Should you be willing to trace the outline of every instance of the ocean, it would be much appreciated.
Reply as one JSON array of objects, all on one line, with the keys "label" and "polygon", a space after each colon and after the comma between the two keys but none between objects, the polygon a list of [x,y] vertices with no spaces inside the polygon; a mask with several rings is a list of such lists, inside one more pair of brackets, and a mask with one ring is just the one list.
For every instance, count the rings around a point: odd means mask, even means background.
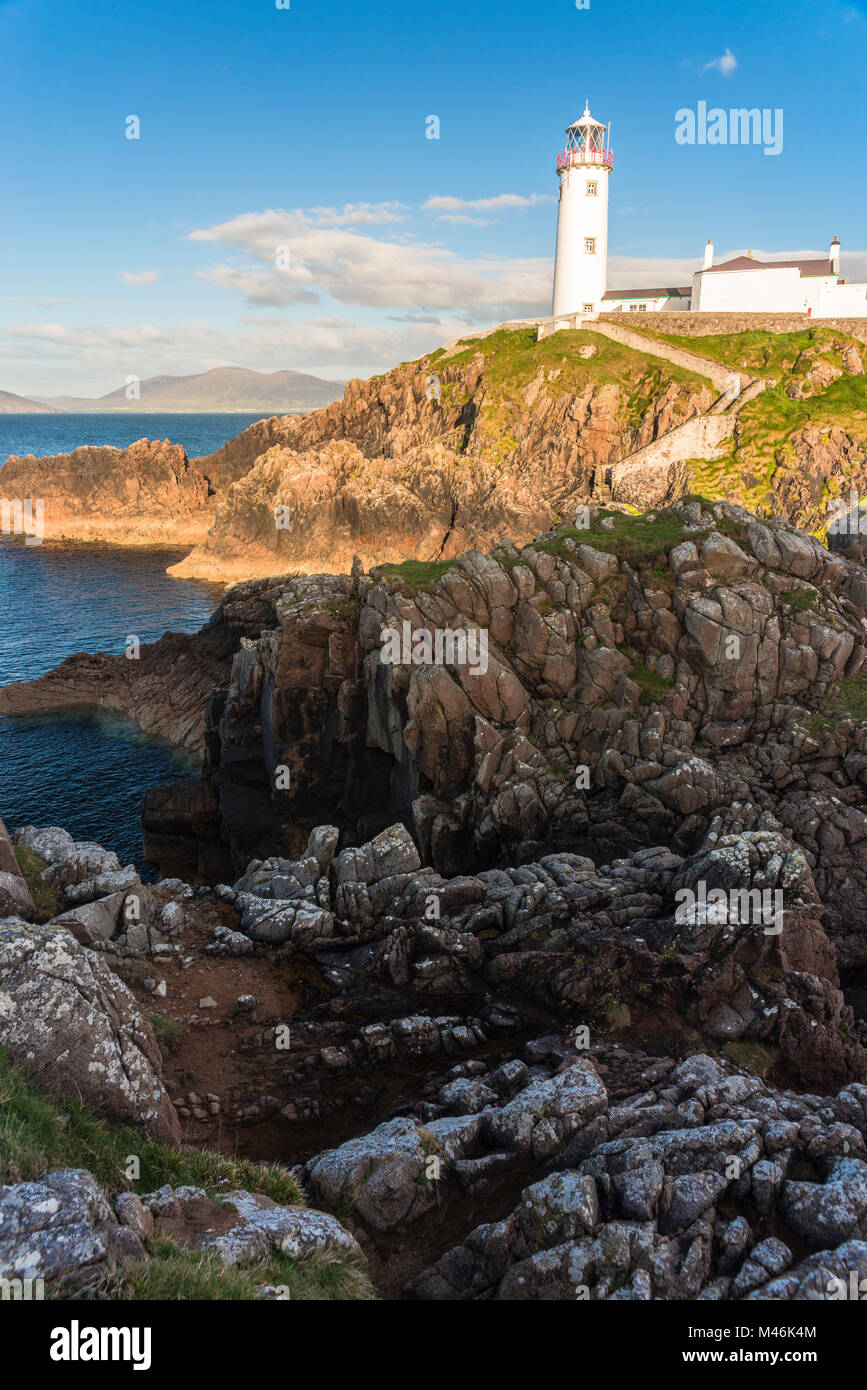
[{"label": "ocean", "polygon": [[[41,676],[76,651],[124,651],[124,637],[132,631],[148,642],[168,631],[193,632],[208,620],[223,592],[216,586],[168,577],[166,568],[187,553],[185,548],[134,549],[47,541],[38,546],[25,546],[23,538],[0,536],[0,685]],[[10,830],[26,824],[63,826],[78,839],[96,840],[152,878],[142,856],[140,813],[141,795],[149,785],[187,775],[191,765],[176,749],[146,736],[122,716],[103,714],[77,717],[25,716],[0,719],[0,813]],[[212,452],[260,416],[227,414],[57,415],[0,415],[0,457],[65,453],[82,444],[112,444],[122,447],[144,436],[182,444],[190,457]]]}]

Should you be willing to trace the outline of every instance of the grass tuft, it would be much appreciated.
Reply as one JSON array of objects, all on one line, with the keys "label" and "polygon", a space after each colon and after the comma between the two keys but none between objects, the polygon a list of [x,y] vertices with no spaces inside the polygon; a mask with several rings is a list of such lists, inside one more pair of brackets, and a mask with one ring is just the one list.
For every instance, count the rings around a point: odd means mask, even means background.
[{"label": "grass tuft", "polygon": [[48,867],[48,862],[32,849],[23,845],[14,846],[15,857],[31,892],[36,908],[36,922],[41,925],[59,914],[63,909],[62,890],[46,883],[41,878],[42,871]]},{"label": "grass tuft", "polygon": [[732,1063],[762,1078],[768,1074],[776,1060],[776,1052],[755,1041],[747,1040],[727,1042],[722,1050],[725,1058]]},{"label": "grass tuft", "polygon": [[68,1281],[54,1296],[129,1301],[251,1301],[266,1297],[306,1301],[367,1300],[376,1298],[358,1255],[337,1249],[314,1252],[298,1260],[280,1254],[244,1267],[226,1266],[216,1253],[183,1248],[167,1238],[152,1241],[149,1262],[127,1262],[80,1287]]},{"label": "grass tuft", "polygon": [[[164,1184],[197,1186],[214,1192],[223,1187],[235,1187],[265,1194],[281,1204],[294,1205],[304,1202],[301,1191],[291,1172],[275,1164],[259,1164],[246,1159],[232,1159],[210,1151],[176,1148],[152,1140],[129,1127],[111,1126],[78,1102],[65,1100],[32,1082],[0,1049],[0,1183],[34,1180],[55,1168],[74,1167],[87,1169],[113,1194],[134,1187],[139,1191],[152,1191]],[[133,1185],[125,1174],[128,1155],[140,1158],[141,1178]]]},{"label": "grass tuft", "polygon": [[447,560],[435,561],[406,560],[400,563],[388,563],[377,566],[370,571],[374,580],[397,583],[409,596],[421,591],[430,591],[444,574],[457,564],[457,558]]}]

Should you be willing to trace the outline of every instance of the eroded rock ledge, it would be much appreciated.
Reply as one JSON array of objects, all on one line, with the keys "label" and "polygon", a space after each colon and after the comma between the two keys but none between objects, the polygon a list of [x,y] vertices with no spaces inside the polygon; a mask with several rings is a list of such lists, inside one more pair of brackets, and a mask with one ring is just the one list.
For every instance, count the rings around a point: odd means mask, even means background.
[{"label": "eroded rock ledge", "polygon": [[[85,996],[69,1013],[55,1084],[75,1095],[81,1082],[70,1060],[87,1055],[87,1040],[130,1027],[137,995],[181,1036],[160,1083],[156,1069],[141,1086],[133,1069],[108,1067],[97,1079],[101,1109],[126,1119],[132,1083],[144,1128],[166,1120],[197,1148],[218,1139],[233,1152],[264,1123],[314,1208],[284,1207],[248,1192],[173,1188],[121,1194],[112,1206],[88,1172],[64,1172],[0,1189],[0,1274],[81,1279],[149,1259],[153,1239],[166,1236],[240,1266],[267,1259],[270,1251],[363,1253],[380,1294],[426,1300],[840,1299],[867,1273],[867,1060],[863,1025],[842,1000],[816,889],[804,856],[770,820],[744,831],[734,809],[690,858],[653,848],[606,865],[563,852],[517,868],[446,878],[423,866],[405,827],[396,824],[365,845],[339,850],[336,826],[316,827],[300,860],[253,860],[236,884],[194,890],[176,879],[146,890],[98,846],[77,844],[59,828],[24,829],[14,837],[47,860],[44,875],[73,905],[42,930],[7,921],[0,943],[0,1041],[41,1077],[56,1053],[45,1023],[58,1012],[58,990]],[[681,919],[671,908],[678,886],[701,879],[748,891],[758,882],[781,894],[779,932],[703,910]],[[321,970],[319,1003],[296,1009],[286,1043],[286,1013],[268,1013],[268,983],[303,960]],[[238,1093],[168,1098],[193,1065],[207,1088],[207,1058],[237,1056]],[[187,973],[212,991],[187,1018],[177,1015]],[[239,962],[258,974],[257,993],[231,1000]],[[132,924],[130,893],[144,920]]]}]

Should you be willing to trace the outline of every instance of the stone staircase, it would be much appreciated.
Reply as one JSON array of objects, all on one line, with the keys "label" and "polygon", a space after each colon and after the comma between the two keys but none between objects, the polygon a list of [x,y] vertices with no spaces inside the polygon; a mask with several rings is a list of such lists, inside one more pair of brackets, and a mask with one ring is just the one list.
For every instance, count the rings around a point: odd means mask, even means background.
[{"label": "stone staircase", "polygon": [[[732,435],[739,409],[773,383],[729,368],[713,360],[608,319],[575,314],[570,316],[509,320],[474,336],[483,337],[501,330],[536,326],[540,339],[563,327],[582,328],[649,356],[660,358],[706,379],[720,394],[707,411],[677,426],[613,465],[596,468],[592,486],[593,499],[598,503],[609,501],[626,503],[641,509],[668,504],[684,487],[687,475],[686,462],[692,458],[716,459],[724,454],[723,442]],[[458,349],[463,339],[446,344],[446,352]]]},{"label": "stone staircase", "polygon": [[734,371],[709,359],[617,324],[596,321],[591,330],[650,356],[659,357],[708,379],[720,393],[709,410],[668,431],[649,444],[626,456],[611,467],[598,470],[594,482],[594,500],[621,502],[643,510],[668,503],[685,487],[687,475],[686,462],[692,458],[716,459],[726,453],[722,443],[732,435],[738,413],[744,404],[765,390],[770,383],[765,379]]}]

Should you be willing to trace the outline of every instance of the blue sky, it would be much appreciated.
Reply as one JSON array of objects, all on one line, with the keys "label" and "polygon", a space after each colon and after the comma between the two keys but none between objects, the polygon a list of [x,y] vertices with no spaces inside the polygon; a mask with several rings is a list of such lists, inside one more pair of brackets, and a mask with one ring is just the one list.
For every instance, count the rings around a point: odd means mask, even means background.
[{"label": "blue sky", "polygon": [[[191,372],[229,363],[267,371],[290,367],[336,378],[382,370],[472,327],[549,308],[556,212],[555,155],[587,98],[595,115],[611,123],[615,161],[611,187],[609,284],[685,282],[711,234],[717,251],[822,252],[836,233],[844,244],[843,273],[867,279],[867,105],[863,98],[867,21],[866,4],[756,2],[710,7],[686,0],[593,0],[582,10],[571,0],[436,1],[292,0],[284,11],[271,0],[89,0],[77,6],[51,0],[0,0],[0,171],[3,214],[0,242],[0,389],[44,395],[95,394],[114,388],[128,375]],[[681,146],[674,139],[676,110],[710,106],[783,108],[785,141],[778,157],[753,146]],[[439,117],[440,139],[426,139],[427,117]],[[125,121],[140,119],[140,139],[126,139]]]}]

